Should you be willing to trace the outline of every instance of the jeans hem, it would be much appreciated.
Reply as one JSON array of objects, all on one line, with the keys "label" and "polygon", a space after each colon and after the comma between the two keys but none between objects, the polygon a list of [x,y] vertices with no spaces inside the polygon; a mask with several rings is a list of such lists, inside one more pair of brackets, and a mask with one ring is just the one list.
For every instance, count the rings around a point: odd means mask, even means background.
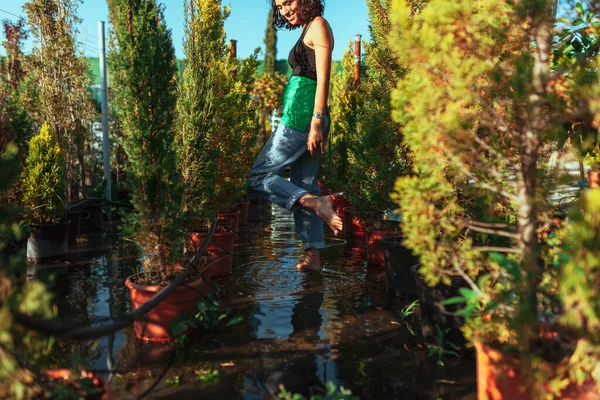
[{"label": "jeans hem", "polygon": [[298,189],[292,193],[287,202],[286,207],[289,211],[293,211],[293,208],[297,200],[301,198],[304,194],[308,193],[308,191],[304,189]]},{"label": "jeans hem", "polygon": [[319,241],[317,242],[307,242],[303,244],[303,246],[304,250],[313,249],[319,250],[320,249],[324,249],[326,246],[324,241]]}]

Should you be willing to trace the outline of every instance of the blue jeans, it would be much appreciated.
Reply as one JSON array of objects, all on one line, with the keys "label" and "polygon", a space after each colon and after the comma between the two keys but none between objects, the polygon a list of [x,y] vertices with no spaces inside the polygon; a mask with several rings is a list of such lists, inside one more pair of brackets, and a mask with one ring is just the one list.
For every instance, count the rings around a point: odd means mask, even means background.
[{"label": "blue jeans", "polygon": [[[293,212],[296,230],[303,243],[304,249],[321,249],[325,247],[323,221],[315,214],[296,203],[304,194],[309,193],[316,196],[320,195],[317,178],[320,161],[320,151],[314,156],[310,156],[307,146],[309,128],[304,133],[280,124],[265,145],[251,170],[249,181],[251,189],[261,194],[272,202]],[[326,142],[329,129],[329,120],[325,117],[324,124],[324,139]],[[281,176],[288,165],[290,167],[291,177],[289,181]]]}]

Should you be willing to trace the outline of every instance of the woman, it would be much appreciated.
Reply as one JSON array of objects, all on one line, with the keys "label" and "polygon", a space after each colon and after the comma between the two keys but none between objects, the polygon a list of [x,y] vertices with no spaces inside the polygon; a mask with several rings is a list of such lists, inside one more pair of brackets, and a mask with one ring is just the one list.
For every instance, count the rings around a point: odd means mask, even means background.
[{"label": "woman", "polygon": [[[342,222],[332,208],[332,198],[328,196],[320,197],[317,176],[321,153],[324,149],[330,121],[327,105],[331,65],[331,55],[334,43],[332,31],[327,21],[322,17],[324,9],[323,0],[270,0],[274,11],[274,27],[292,30],[301,27],[302,32],[298,41],[291,51],[288,60],[293,70],[284,98],[283,115],[277,130],[269,139],[255,163],[250,174],[250,184],[252,189],[263,194],[271,201],[293,212],[297,232],[303,242],[306,255],[306,259],[296,266],[301,270],[321,270],[321,249],[325,248],[323,228],[323,221],[337,234],[342,230]],[[284,179],[281,175],[289,165],[291,173],[291,181]]]}]

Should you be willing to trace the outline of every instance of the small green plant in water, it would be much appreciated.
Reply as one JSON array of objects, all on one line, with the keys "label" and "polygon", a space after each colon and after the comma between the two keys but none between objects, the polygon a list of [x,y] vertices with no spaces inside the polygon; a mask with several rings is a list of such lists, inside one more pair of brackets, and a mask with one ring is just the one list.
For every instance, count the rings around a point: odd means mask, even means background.
[{"label": "small green plant in water", "polygon": [[[353,396],[351,391],[341,386],[338,388],[332,381],[328,381],[325,388],[325,392],[323,394],[311,395],[310,400],[359,400],[359,397]],[[300,394],[294,394],[287,391],[283,385],[279,385],[280,391],[278,395],[278,399],[291,400],[307,400],[304,396]]]},{"label": "small green plant in water", "polygon": [[418,304],[418,300],[415,300],[410,304],[404,307],[399,313],[399,315],[403,323],[414,337],[417,334],[413,328],[411,323],[414,322],[414,318],[415,308]]},{"label": "small green plant in water", "polygon": [[209,370],[211,369],[203,370],[205,369],[196,371],[197,380],[202,382],[205,383],[215,383],[219,381],[220,379],[220,374],[218,370]]},{"label": "small green plant in water", "polygon": [[166,380],[165,383],[171,386],[175,387],[179,387],[180,385],[181,384],[179,375],[176,375]]},{"label": "small green plant in water", "polygon": [[445,366],[444,362],[443,360],[445,356],[454,356],[460,359],[460,355],[457,353],[458,347],[452,342],[445,339],[450,329],[443,330],[436,324],[436,335],[437,342],[434,344],[428,345],[429,351],[429,356],[436,360],[437,365],[441,366]]},{"label": "small green plant in water", "polygon": [[188,338],[186,334],[188,329],[201,327],[206,331],[215,329],[220,322],[230,318],[223,326],[231,326],[239,323],[243,320],[243,316],[236,316],[230,319],[231,311],[229,308],[222,312],[223,307],[219,299],[223,289],[215,285],[215,289],[209,291],[206,296],[199,295],[197,302],[198,312],[194,315],[180,313],[179,317],[173,320],[171,327],[171,333],[175,338],[175,344],[184,343]]}]

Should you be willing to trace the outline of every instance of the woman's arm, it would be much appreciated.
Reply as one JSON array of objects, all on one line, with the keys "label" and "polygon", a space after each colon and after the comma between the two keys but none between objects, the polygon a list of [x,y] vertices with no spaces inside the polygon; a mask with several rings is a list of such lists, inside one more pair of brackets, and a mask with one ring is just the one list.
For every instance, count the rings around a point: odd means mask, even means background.
[{"label": "woman's arm", "polygon": [[[317,85],[315,98],[314,113],[318,113],[325,114],[329,92],[331,66],[332,60],[332,52],[334,44],[333,34],[329,25],[326,20],[321,17],[317,17],[311,25],[305,39],[306,44],[314,49],[315,53],[317,74]],[[315,155],[320,148],[324,152],[325,145],[323,131],[323,119],[312,118],[308,141],[308,149],[311,155]]]}]

